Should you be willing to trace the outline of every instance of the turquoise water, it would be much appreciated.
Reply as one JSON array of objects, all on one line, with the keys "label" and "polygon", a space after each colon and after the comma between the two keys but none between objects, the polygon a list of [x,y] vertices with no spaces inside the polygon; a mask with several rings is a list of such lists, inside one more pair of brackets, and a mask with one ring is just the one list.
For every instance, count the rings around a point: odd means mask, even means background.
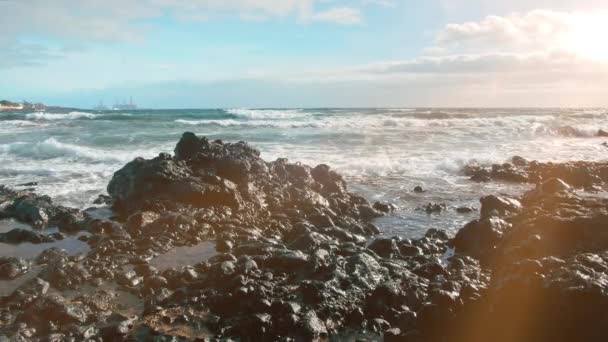
[{"label": "turquoise water", "polygon": [[[450,208],[465,205],[477,206],[480,195],[499,192],[518,193],[526,188],[500,184],[473,184],[460,174],[461,167],[470,162],[484,163],[503,162],[514,155],[543,160],[603,160],[608,150],[600,144],[605,140],[593,136],[598,129],[608,130],[608,111],[601,109],[327,109],[281,110],[216,109],[212,110],[166,110],[119,112],[88,111],[31,113],[17,112],[0,114],[0,183],[12,186],[37,181],[36,191],[50,195],[59,203],[80,208],[91,207],[93,201],[105,188],[113,173],[135,157],[152,157],[161,152],[171,152],[182,133],[188,131],[226,141],[245,140],[261,150],[263,158],[270,161],[280,157],[313,165],[326,162],[345,176],[352,189],[372,200],[388,200],[400,207],[395,216],[379,220],[378,224],[386,233],[415,236],[432,227],[456,230],[475,215],[459,215],[452,210],[442,215],[429,215],[414,209],[429,202],[445,202]],[[423,194],[415,194],[411,191],[418,184],[428,190]]]}]

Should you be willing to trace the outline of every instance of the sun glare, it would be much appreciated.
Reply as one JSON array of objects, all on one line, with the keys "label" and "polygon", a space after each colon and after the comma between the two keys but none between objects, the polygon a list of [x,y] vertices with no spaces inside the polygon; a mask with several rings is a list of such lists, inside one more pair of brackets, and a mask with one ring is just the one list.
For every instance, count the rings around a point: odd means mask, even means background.
[{"label": "sun glare", "polygon": [[608,36],[608,13],[591,16],[580,16],[572,23],[572,27],[570,31],[564,35],[560,43],[560,47],[577,54],[581,57],[598,61],[603,61],[608,62],[608,45],[604,44],[605,37]]}]

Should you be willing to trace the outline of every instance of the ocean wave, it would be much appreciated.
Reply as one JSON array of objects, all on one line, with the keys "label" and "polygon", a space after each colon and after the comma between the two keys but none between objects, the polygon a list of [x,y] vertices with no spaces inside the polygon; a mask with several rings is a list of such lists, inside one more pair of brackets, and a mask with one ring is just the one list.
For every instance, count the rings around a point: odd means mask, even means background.
[{"label": "ocean wave", "polygon": [[414,130],[413,135],[447,135],[455,137],[474,137],[475,139],[492,138],[522,139],[540,137],[579,138],[594,137],[602,126],[594,121],[569,120],[551,115],[520,115],[497,117],[462,117],[451,117],[447,119],[409,116],[396,116],[388,114],[373,114],[356,116],[348,115],[324,116],[319,117],[313,116],[308,117],[282,120],[274,119],[257,119],[253,120],[227,119],[178,119],[173,121],[177,124],[192,126],[244,129],[266,128],[289,129],[311,128],[327,130],[362,130],[375,134],[379,132],[405,130]]},{"label": "ocean wave", "polygon": [[99,114],[95,114],[86,112],[81,112],[76,111],[68,113],[50,113],[44,112],[30,113],[25,115],[25,118],[31,120],[44,120],[48,121],[61,120],[67,120],[90,119],[94,119],[100,116]]},{"label": "ocean wave", "polygon": [[290,121],[263,120],[241,121],[233,119],[218,119],[216,120],[212,119],[196,120],[176,119],[175,123],[193,126],[208,126],[231,127],[237,127],[260,128],[266,127],[277,128],[306,128],[304,127],[318,128],[323,127],[323,123],[321,121],[317,122],[305,121],[300,122]]},{"label": "ocean wave", "polygon": [[3,177],[27,176],[33,176],[48,177],[53,175],[55,171],[48,169],[26,169],[4,168],[0,168],[0,176]]},{"label": "ocean wave", "polygon": [[396,112],[414,112],[418,110],[414,108],[387,108],[385,109],[378,109],[379,111]]},{"label": "ocean wave", "polygon": [[40,160],[45,160],[58,158],[79,159],[85,159],[89,161],[124,162],[129,159],[127,159],[119,153],[101,150],[83,146],[59,142],[54,138],[49,138],[43,141],[32,143],[22,142],[18,142],[0,145],[0,152],[4,154],[9,154],[24,158]]},{"label": "ocean wave", "polygon": [[38,127],[41,125],[38,123],[26,120],[0,120],[0,129],[3,128],[21,128]]},{"label": "ocean wave", "polygon": [[305,116],[308,114],[298,109],[281,110],[269,109],[226,109],[225,112],[230,115],[238,118],[247,119],[291,119]]}]

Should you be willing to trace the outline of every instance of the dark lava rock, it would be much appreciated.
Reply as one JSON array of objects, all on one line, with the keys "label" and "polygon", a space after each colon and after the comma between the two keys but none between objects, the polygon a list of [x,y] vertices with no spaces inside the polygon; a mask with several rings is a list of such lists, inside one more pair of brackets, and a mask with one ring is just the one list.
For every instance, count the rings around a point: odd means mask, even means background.
[{"label": "dark lava rock", "polygon": [[396,209],[394,205],[390,203],[379,202],[375,202],[373,206],[374,209],[380,212],[385,213],[387,214],[392,212]]},{"label": "dark lava rock", "polygon": [[428,204],[417,209],[425,211],[428,214],[439,214],[448,208],[447,207],[446,205],[442,203],[441,204],[437,203],[428,203]]},{"label": "dark lava rock", "polygon": [[30,230],[22,229],[14,229],[8,232],[0,234],[0,242],[11,244],[20,244],[26,242],[36,244],[52,242],[55,241],[50,237]]},{"label": "dark lava rock", "polygon": [[[463,227],[452,240],[446,230],[430,229],[419,239],[381,237],[368,242],[379,230],[369,220],[391,211],[390,204],[372,204],[349,191],[342,177],[324,164],[312,167],[282,159],[265,163],[257,151],[245,143],[213,142],[186,132],[178,144],[174,156],[164,154],[151,160],[137,159],[117,172],[108,187],[115,212],[115,221],[94,219],[35,195],[0,188],[3,217],[18,217],[15,203],[24,202],[23,213],[39,209],[48,216],[47,225],[58,224],[88,231],[89,254],[75,257],[57,249],[46,249],[35,261],[40,278],[25,282],[9,297],[0,298],[0,334],[12,340],[164,340],[305,341],[350,339],[421,341],[527,341],[606,340],[605,317],[608,265],[608,200],[591,196],[582,197],[567,187],[590,183],[602,185],[602,164],[586,164],[592,176],[586,177],[580,163],[544,165],[514,158],[512,162],[487,168],[469,168],[470,176],[481,175],[489,179],[516,180],[541,184],[519,201],[497,196],[483,197],[480,218]],[[0,278],[13,278],[30,270],[25,260],[1,258]],[[166,268],[158,255],[170,252],[183,261],[177,268]],[[217,249],[200,255],[213,240]],[[26,220],[36,222],[36,217],[18,214]]]},{"label": "dark lava rock", "polygon": [[466,206],[462,206],[457,208],[456,207],[456,212],[460,213],[461,214],[466,214],[471,213],[476,211],[477,209],[472,207]]},{"label": "dark lava rock", "polygon": [[509,230],[512,225],[497,217],[489,217],[478,220],[472,221],[459,230],[452,242],[456,249],[456,252],[466,255],[474,256],[478,259],[485,260],[494,253],[497,244],[501,242],[507,230]]},{"label": "dark lava rock", "polygon": [[110,205],[112,204],[112,200],[111,196],[101,194],[98,197],[93,203],[93,204],[100,205]]},{"label": "dark lava rock", "polygon": [[82,230],[86,222],[86,218],[80,210],[60,206],[56,206],[48,196],[39,196],[35,194],[27,192],[18,192],[0,185],[0,201],[2,201],[2,218],[13,218],[37,228],[43,228],[50,225],[57,226],[61,231],[73,232]]},{"label": "dark lava rock", "polygon": [[481,181],[488,181],[492,180],[522,183],[539,183],[552,178],[558,178],[573,187],[587,189],[596,186],[603,186],[608,180],[608,162],[592,162],[582,161],[562,163],[551,163],[553,162],[542,163],[534,161],[529,162],[520,157],[513,157],[513,163],[497,164],[487,167],[475,165],[468,165],[463,170],[465,175],[470,176],[472,180]]},{"label": "dark lava rock", "polygon": [[481,217],[484,218],[492,215],[493,213],[499,216],[503,216],[507,214],[515,213],[521,209],[521,204],[518,200],[492,195],[480,198],[481,206]]},{"label": "dark lava rock", "polygon": [[30,263],[25,260],[20,258],[8,257],[0,257],[0,280],[8,280],[16,278],[26,273],[30,270]]},{"label": "dark lava rock", "polygon": [[373,251],[380,256],[384,258],[389,258],[400,255],[400,250],[395,239],[389,238],[378,238],[371,243],[368,248]]}]

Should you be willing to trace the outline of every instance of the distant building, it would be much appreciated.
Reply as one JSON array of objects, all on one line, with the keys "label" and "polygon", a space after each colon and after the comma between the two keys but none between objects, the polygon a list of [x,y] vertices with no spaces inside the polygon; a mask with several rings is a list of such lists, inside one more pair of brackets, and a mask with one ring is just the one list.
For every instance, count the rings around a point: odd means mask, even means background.
[{"label": "distant building", "polygon": [[138,106],[137,105],[133,103],[133,100],[131,96],[129,103],[125,102],[121,104],[117,102],[112,108],[112,110],[134,110],[138,109]]},{"label": "distant building", "polygon": [[102,111],[109,110],[109,108],[108,107],[104,105],[103,101],[100,101],[99,105],[93,108],[94,110],[98,110]]}]

